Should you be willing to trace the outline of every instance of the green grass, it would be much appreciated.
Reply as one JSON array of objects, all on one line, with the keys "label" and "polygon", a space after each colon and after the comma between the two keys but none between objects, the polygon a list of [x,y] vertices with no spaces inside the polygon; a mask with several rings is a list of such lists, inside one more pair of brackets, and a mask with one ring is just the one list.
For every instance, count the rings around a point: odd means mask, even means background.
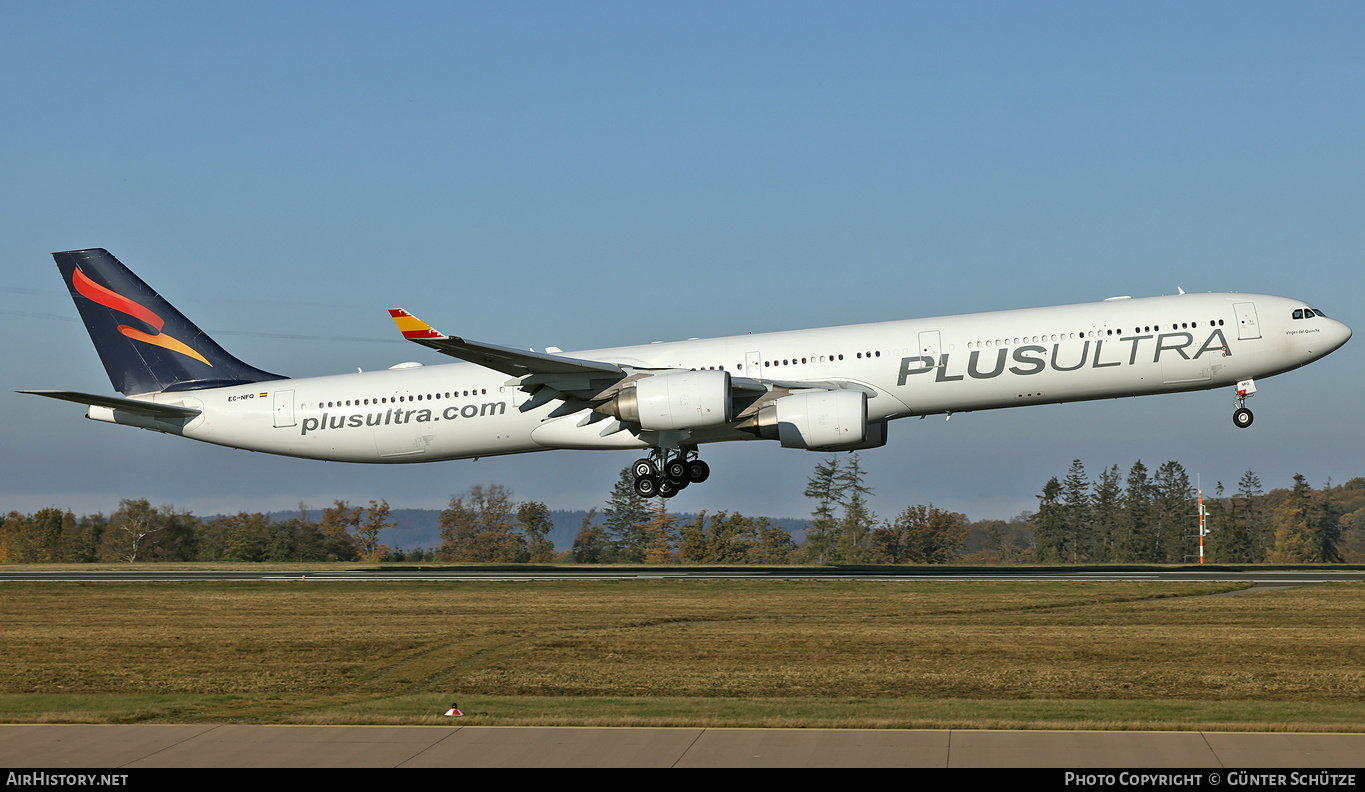
[{"label": "green grass", "polygon": [[15,722],[235,721],[285,723],[453,723],[440,713],[458,701],[469,724],[666,725],[909,728],[1017,728],[1365,731],[1365,585],[1325,584],[1227,597],[1203,596],[1246,587],[1213,583],[647,580],[610,582],[428,583],[11,583],[0,592],[0,720]]}]

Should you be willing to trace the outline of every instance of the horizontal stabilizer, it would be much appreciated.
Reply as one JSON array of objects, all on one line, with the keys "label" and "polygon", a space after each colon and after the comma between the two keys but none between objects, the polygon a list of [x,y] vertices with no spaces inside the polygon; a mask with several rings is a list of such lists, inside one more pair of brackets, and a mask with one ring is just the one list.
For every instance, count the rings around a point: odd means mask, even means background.
[{"label": "horizontal stabilizer", "polygon": [[192,417],[200,414],[202,410],[181,406],[156,403],[130,399],[59,390],[22,390],[16,392],[43,396],[87,405],[103,407],[152,416],[173,417]]}]

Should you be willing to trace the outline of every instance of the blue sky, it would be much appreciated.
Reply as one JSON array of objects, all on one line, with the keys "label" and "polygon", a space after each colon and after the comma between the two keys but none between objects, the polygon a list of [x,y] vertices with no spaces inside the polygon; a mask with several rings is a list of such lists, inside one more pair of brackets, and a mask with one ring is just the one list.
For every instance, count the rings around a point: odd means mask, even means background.
[{"label": "blue sky", "polygon": [[[1190,291],[1251,291],[1299,297],[1362,330],[1365,246],[1365,7],[1357,3],[385,3],[8,3],[0,33],[0,251],[8,277],[0,292],[7,388],[1,393],[0,510],[57,506],[107,512],[128,496],[209,512],[385,498],[396,507],[437,507],[474,484],[496,482],[561,509],[600,505],[631,453],[563,452],[418,466],[354,466],[266,457],[83,420],[78,407],[11,393],[21,388],[111,389],[55,270],[50,251],[105,246],[235,354],[264,369],[301,377],[441,358],[398,339],[385,309],[402,306],[445,330],[498,344],[569,349]],[[1358,392],[1365,346],[1359,339],[1316,365],[1260,384],[1250,431],[1231,426],[1232,394],[1221,391],[960,415],[892,424],[890,446],[861,454],[883,516],[924,501],[986,519],[1032,507],[1044,482],[1080,457],[1088,468],[1179,460],[1210,489],[1253,468],[1268,487],[1362,476]],[[752,442],[706,449],[714,477],[673,500],[675,507],[803,517],[811,507],[800,495],[817,455]]]}]

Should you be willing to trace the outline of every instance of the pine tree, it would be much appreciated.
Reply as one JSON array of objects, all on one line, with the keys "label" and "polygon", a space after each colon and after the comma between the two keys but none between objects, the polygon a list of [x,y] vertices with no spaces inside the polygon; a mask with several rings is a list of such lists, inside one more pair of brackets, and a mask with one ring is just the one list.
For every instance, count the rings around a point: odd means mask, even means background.
[{"label": "pine tree", "polygon": [[1094,485],[1094,495],[1091,501],[1091,507],[1094,541],[1094,560],[1102,562],[1113,562],[1119,558],[1119,539],[1123,519],[1122,490],[1118,465],[1113,465],[1109,468],[1103,470]]},{"label": "pine tree", "polygon": [[1154,525],[1153,536],[1155,541],[1150,560],[1157,562],[1177,563],[1185,560],[1186,548],[1192,546],[1190,538],[1197,519],[1197,509],[1194,501],[1195,491],[1183,466],[1174,461],[1167,461],[1158,470],[1153,481],[1154,507]]},{"label": "pine tree", "polygon": [[1327,494],[1331,491],[1330,476],[1322,493],[1315,499],[1316,523],[1313,538],[1317,557],[1321,563],[1340,563],[1344,561],[1340,548],[1344,540],[1344,531],[1341,521],[1343,514],[1338,503],[1327,498]]},{"label": "pine tree", "polygon": [[865,471],[861,468],[857,454],[853,453],[841,474],[840,490],[844,495],[844,509],[839,524],[839,540],[837,544],[838,559],[844,563],[866,563],[871,560],[870,536],[877,523],[876,517],[868,505],[867,496],[872,495],[872,490],[864,484]]},{"label": "pine tree", "polygon": [[1154,560],[1155,545],[1152,500],[1152,486],[1146,466],[1139,460],[1130,468],[1123,497],[1124,519],[1121,527],[1117,561],[1122,562],[1149,562]]},{"label": "pine tree", "polygon": [[1064,560],[1074,563],[1091,559],[1093,552],[1094,539],[1091,521],[1090,483],[1081,460],[1075,458],[1061,486],[1061,498],[1064,504],[1065,528],[1064,536],[1065,544],[1060,553]]},{"label": "pine tree", "polygon": [[1035,551],[1035,560],[1044,563],[1055,563],[1064,559],[1067,527],[1065,507],[1061,500],[1061,485],[1055,475],[1045,484],[1041,495],[1037,496],[1040,502],[1038,512],[1028,519],[1032,528]]},{"label": "pine tree", "polygon": [[1241,499],[1241,513],[1239,517],[1239,529],[1245,538],[1244,562],[1258,562],[1265,559],[1273,545],[1273,531],[1259,502],[1260,496],[1264,495],[1260,478],[1249,468],[1239,481],[1237,497]]},{"label": "pine tree", "polygon": [[652,512],[647,503],[634,489],[634,479],[629,466],[622,469],[617,482],[614,486],[604,514],[603,526],[609,547],[609,560],[631,563],[643,563],[648,540],[647,529],[653,517]]},{"label": "pine tree", "polygon": [[823,564],[832,561],[838,533],[837,507],[843,504],[844,495],[841,487],[842,473],[837,456],[831,456],[817,464],[804,492],[805,496],[816,500],[816,506],[806,530],[806,556],[808,562]]}]

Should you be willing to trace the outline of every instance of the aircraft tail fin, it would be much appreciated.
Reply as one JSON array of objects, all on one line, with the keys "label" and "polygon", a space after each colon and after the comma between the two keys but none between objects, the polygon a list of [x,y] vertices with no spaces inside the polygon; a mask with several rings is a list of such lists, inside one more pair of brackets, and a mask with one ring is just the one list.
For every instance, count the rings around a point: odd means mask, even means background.
[{"label": "aircraft tail fin", "polygon": [[284,378],[255,368],[232,356],[103,248],[52,253],[115,389],[125,395],[222,387]]}]

